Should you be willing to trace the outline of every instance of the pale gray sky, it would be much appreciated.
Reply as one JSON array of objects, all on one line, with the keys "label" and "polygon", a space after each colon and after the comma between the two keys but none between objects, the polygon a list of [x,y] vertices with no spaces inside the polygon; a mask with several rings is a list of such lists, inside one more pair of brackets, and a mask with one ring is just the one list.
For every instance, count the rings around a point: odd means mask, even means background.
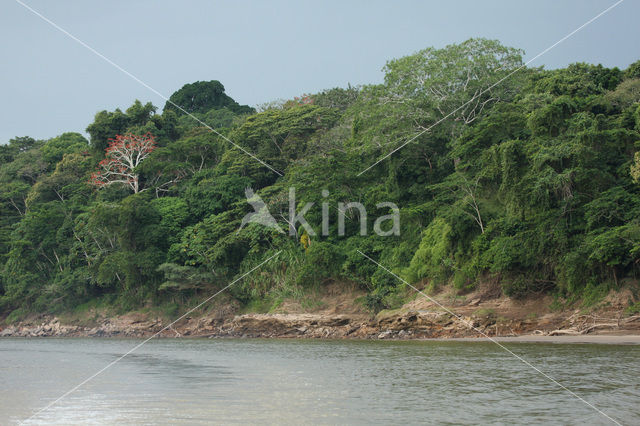
[{"label": "pale gray sky", "polygon": [[[228,94],[241,103],[253,105],[279,98],[287,98],[336,86],[381,82],[383,75],[380,70],[388,59],[406,55],[428,46],[440,47],[478,36],[501,40],[504,44],[525,49],[527,58],[531,58],[615,2],[611,0],[461,1],[383,1],[369,0],[311,1],[154,1],[150,0],[70,1],[22,0],[166,96],[190,81],[218,79],[223,83]],[[15,136],[52,137],[67,131],[83,132],[97,111],[104,109],[127,108],[136,99],[152,102],[161,109],[164,101],[12,0],[2,0],[0,7],[0,97],[0,144]],[[553,68],[580,61],[623,68],[640,58],[640,1],[626,1],[533,63]]]}]

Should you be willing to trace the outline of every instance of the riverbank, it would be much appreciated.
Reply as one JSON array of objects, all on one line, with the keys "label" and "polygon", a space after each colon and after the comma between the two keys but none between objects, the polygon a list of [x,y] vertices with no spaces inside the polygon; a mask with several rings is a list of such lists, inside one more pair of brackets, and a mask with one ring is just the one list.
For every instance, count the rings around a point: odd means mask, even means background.
[{"label": "riverbank", "polygon": [[502,337],[494,337],[488,338],[484,337],[470,338],[453,338],[448,341],[470,342],[469,341],[477,342],[481,341],[507,343],[547,343],[570,344],[602,344],[625,345],[640,345],[640,334],[631,335],[617,334],[599,334],[577,335],[526,335]]},{"label": "riverbank", "polygon": [[628,308],[631,298],[627,292],[611,293],[596,306],[589,308],[550,308],[558,302],[548,296],[516,301],[485,288],[461,297],[447,288],[429,298],[418,296],[398,309],[381,311],[376,315],[369,314],[358,301],[363,294],[355,289],[345,289],[336,285],[324,288],[314,299],[313,307],[295,300],[285,301],[268,313],[244,313],[230,300],[222,300],[205,312],[191,314],[174,323],[172,318],[164,318],[150,311],[131,312],[123,315],[114,315],[98,310],[90,310],[83,315],[69,316],[33,315],[17,323],[1,326],[0,337],[147,337],[157,334],[166,338],[197,337],[222,338],[226,337],[277,338],[386,339],[451,339],[490,338],[511,339],[506,341],[585,341],[585,336],[603,335],[598,341],[618,342],[619,337],[625,335],[640,336],[640,315],[630,313]]},{"label": "riverbank", "polygon": [[[0,337],[121,337],[142,338],[156,335],[167,338],[282,338],[345,339],[440,340],[463,341],[495,341],[509,343],[587,343],[610,344],[640,344],[640,329],[631,326],[631,321],[638,321],[633,316],[627,324],[620,327],[607,327],[589,334],[569,333],[565,330],[546,331],[537,329],[533,331],[521,329],[509,330],[508,335],[496,334],[495,327],[480,325],[470,317],[464,320],[475,324],[472,330],[462,322],[447,315],[434,316],[426,313],[409,311],[406,316],[397,317],[394,326],[383,326],[374,319],[368,320],[346,316],[327,317],[312,315],[253,314],[237,316],[219,325],[200,320],[198,325],[175,325],[165,330],[161,322],[133,321],[122,318],[111,319],[96,327],[89,327],[61,324],[58,318],[54,317],[37,325],[22,323],[4,328],[0,333]],[[409,324],[404,320],[416,316],[415,324]]]}]

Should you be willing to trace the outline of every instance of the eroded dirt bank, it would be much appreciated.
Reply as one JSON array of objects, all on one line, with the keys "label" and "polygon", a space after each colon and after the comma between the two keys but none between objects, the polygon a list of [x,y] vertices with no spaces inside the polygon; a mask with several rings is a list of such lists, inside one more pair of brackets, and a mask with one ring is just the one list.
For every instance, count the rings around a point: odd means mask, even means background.
[{"label": "eroded dirt bank", "polygon": [[356,300],[361,295],[357,291],[341,292],[335,287],[329,287],[319,296],[316,309],[304,308],[297,302],[286,302],[269,314],[250,313],[241,314],[233,304],[221,304],[205,314],[192,314],[169,326],[171,320],[139,312],[111,317],[96,316],[92,321],[74,320],[70,321],[47,315],[35,316],[17,324],[5,326],[0,332],[0,337],[147,337],[158,333],[162,337],[247,337],[397,339],[503,337],[524,336],[640,335],[640,315],[630,314],[627,308],[632,297],[626,292],[612,293],[595,308],[554,310],[550,308],[553,301],[550,297],[541,297],[518,301],[480,291],[464,296],[454,296],[446,290],[434,296],[437,304],[420,295],[399,309],[383,311],[375,315],[368,314]]}]

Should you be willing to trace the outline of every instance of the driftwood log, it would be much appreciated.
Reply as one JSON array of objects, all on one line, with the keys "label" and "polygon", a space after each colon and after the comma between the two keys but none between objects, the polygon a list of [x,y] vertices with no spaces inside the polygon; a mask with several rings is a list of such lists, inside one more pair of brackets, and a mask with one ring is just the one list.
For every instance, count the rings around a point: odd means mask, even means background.
[{"label": "driftwood log", "polygon": [[550,336],[567,335],[582,335],[587,334],[597,329],[615,329],[620,328],[621,325],[625,325],[635,321],[640,320],[640,315],[637,315],[622,319],[621,318],[611,319],[600,318],[592,315],[583,315],[574,318],[572,315],[568,320],[570,327],[551,331],[547,334]]}]

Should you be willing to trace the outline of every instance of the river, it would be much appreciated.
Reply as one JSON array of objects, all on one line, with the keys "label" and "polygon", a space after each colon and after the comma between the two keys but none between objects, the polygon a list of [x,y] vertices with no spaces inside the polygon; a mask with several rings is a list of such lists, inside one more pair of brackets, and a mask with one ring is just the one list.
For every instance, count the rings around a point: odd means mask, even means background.
[{"label": "river", "polygon": [[[27,419],[30,424],[375,424],[613,424],[606,417],[496,345],[490,342],[323,341],[309,340],[163,339],[150,341],[45,411],[30,419],[33,414],[119,357],[141,341],[128,339],[7,339],[0,339],[0,424],[17,424]],[[640,424],[640,346],[622,345],[510,343],[507,347],[622,424]]]}]

